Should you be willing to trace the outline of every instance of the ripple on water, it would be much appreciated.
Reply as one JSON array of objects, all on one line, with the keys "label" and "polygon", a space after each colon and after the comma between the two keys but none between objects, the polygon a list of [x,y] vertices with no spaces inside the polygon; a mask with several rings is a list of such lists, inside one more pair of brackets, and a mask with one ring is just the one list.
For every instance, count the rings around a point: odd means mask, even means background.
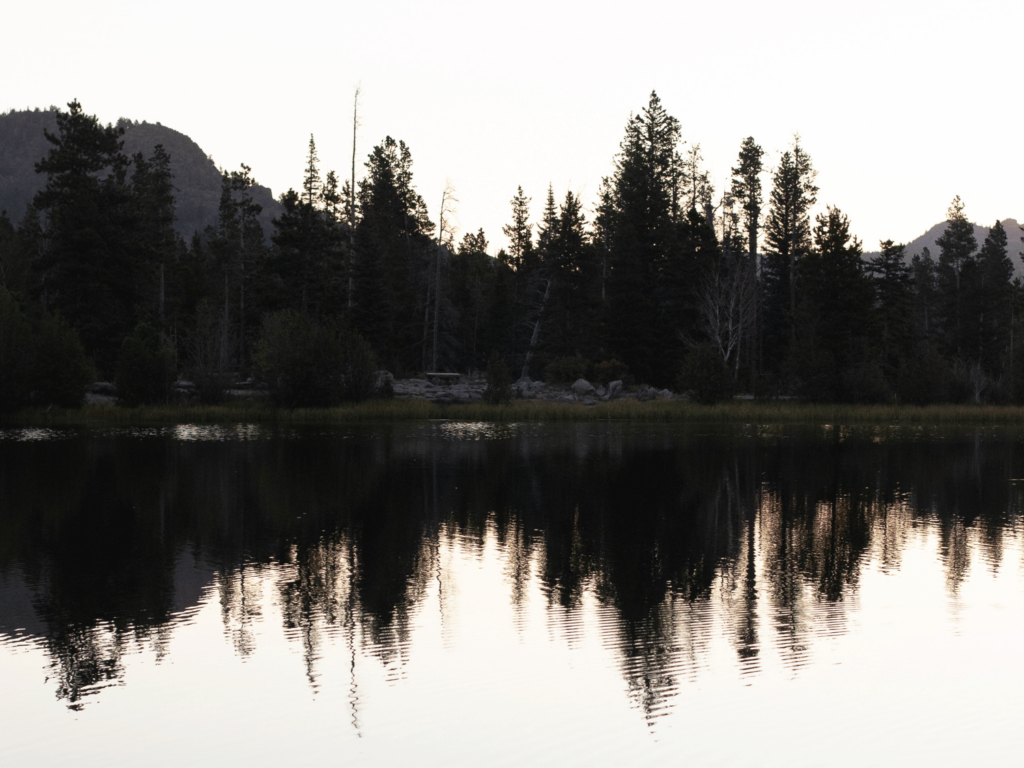
[{"label": "ripple on water", "polygon": [[173,427],[169,431],[169,436],[176,440],[193,442],[226,441],[244,441],[257,440],[269,436],[267,430],[255,424],[217,425],[184,424]]},{"label": "ripple on water", "polygon": [[0,429],[0,441],[5,440],[15,442],[36,442],[60,440],[72,437],[74,433],[70,431],[36,427],[28,427],[26,428]]},{"label": "ripple on water", "polygon": [[503,439],[515,436],[518,431],[519,425],[514,423],[475,422],[435,421],[437,428],[444,438],[452,440],[462,440],[466,441]]}]

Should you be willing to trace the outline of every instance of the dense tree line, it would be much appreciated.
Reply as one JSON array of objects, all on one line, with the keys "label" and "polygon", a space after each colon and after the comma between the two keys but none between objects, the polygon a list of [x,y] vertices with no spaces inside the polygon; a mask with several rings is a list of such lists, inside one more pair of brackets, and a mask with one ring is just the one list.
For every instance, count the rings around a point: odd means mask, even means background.
[{"label": "dense tree line", "polygon": [[[435,224],[414,184],[412,150],[389,136],[369,153],[361,181],[322,173],[312,135],[300,190],[287,190],[272,232],[264,232],[249,167],[223,173],[218,222],[185,242],[175,229],[176,193],[168,152],[158,145],[150,157],[123,153],[123,126],[103,126],[73,101],[46,138],[51,149],[35,166],[47,182],[17,225],[0,214],[0,388],[6,405],[54,400],[41,383],[41,361],[67,356],[71,380],[113,376],[128,350],[147,340],[166,380],[185,375],[211,400],[235,377],[256,375],[282,382],[296,379],[271,365],[310,365],[330,377],[323,360],[346,359],[343,377],[360,385],[319,387],[335,398],[367,393],[367,370],[377,365],[399,375],[424,370],[480,370],[496,357],[516,376],[569,380],[582,376],[684,388],[709,401],[734,391],[840,401],[1024,401],[1024,364],[1016,348],[1021,284],[1013,278],[1010,244],[999,222],[979,246],[959,197],[951,203],[937,258],[886,240],[877,256],[867,259],[846,215],[834,205],[812,219],[819,192],[810,156],[797,136],[771,169],[754,138],[743,139],[728,189],[716,195],[696,144],[684,152],[680,126],[653,93],[647,106],[629,120],[610,176],[604,179],[591,218],[571,191],[560,202],[549,186],[540,222],[530,222],[530,199],[520,187],[512,198],[506,248],[491,256],[484,231],[465,233],[459,242],[448,224],[455,196],[446,188]],[[282,384],[282,403],[311,404],[319,398]],[[282,346],[305,350],[306,357],[283,353]]]}]

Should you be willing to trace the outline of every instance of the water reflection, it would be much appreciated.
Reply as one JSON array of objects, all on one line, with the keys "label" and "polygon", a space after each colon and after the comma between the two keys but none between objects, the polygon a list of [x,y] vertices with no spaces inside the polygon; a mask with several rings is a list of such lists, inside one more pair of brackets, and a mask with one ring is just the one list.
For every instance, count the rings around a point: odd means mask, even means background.
[{"label": "water reflection", "polygon": [[551,637],[573,649],[593,630],[617,656],[626,694],[651,725],[672,708],[681,690],[710,668],[717,638],[726,638],[738,676],[753,682],[772,664],[795,677],[835,638],[848,634],[860,608],[861,580],[872,562],[884,573],[899,573],[910,545],[934,534],[954,622],[961,588],[974,567],[999,572],[1009,540],[1019,549],[1020,485],[1009,480],[1024,475],[1016,436],[986,430],[938,435],[895,430],[832,428],[808,432],[745,428],[717,435],[675,427],[494,425],[437,423],[326,434],[278,433],[261,427],[179,427],[154,433],[129,430],[0,439],[0,644],[24,643],[27,636],[46,651],[55,697],[75,709],[107,686],[128,684],[125,657],[144,652],[158,661],[173,655],[173,634],[210,600],[218,604],[225,641],[239,658],[251,658],[275,631],[300,653],[307,685],[317,693],[327,653],[347,656],[352,725],[359,730],[360,706],[357,664],[370,659],[390,683],[402,680],[415,650],[414,630],[428,612],[444,649],[454,649],[474,617],[462,615],[467,568],[501,573],[514,632],[525,633],[535,608],[543,608]]}]

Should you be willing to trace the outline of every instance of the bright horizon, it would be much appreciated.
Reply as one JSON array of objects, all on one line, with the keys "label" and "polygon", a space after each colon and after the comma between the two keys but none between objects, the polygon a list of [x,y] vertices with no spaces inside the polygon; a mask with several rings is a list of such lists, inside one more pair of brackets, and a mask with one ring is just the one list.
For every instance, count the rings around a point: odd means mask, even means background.
[{"label": "bright horizon", "polygon": [[[371,7],[309,2],[289,9],[187,0],[171,10],[120,2],[102,5],[59,1],[44,7],[24,5],[7,10],[15,36],[0,52],[0,67],[15,75],[5,85],[0,110],[61,106],[76,98],[105,124],[125,117],[159,123],[186,134],[228,171],[245,163],[274,196],[300,184],[310,132],[316,139],[322,175],[350,176],[353,90],[361,85],[357,178],[371,149],[389,134],[412,150],[414,183],[435,221],[445,181],[451,179],[459,197],[457,238],[483,227],[493,253],[508,243],[502,232],[518,185],[532,198],[531,222],[539,220],[550,181],[559,204],[569,189],[581,195],[590,222],[602,176],[609,175],[629,116],[646,106],[651,90],[657,91],[666,110],[680,121],[685,149],[699,143],[719,199],[744,137],[752,135],[763,148],[769,170],[798,132],[818,174],[819,204],[842,208],[869,252],[884,238],[907,243],[941,220],[956,194],[965,202],[967,217],[985,227],[1005,218],[1024,219],[1024,201],[1014,168],[1017,132],[1012,113],[1017,85],[1012,32],[1024,23],[1024,9],[1018,3],[983,1],[966,12],[950,2],[921,5],[873,0],[858,5],[856,17],[797,0],[771,5],[736,2],[712,8],[632,4],[629,18],[600,6],[581,14],[574,5],[528,1],[509,11],[451,0],[429,7],[407,2]],[[45,30],[47,57],[38,56],[40,37],[29,30]],[[765,207],[772,182],[764,175]]]}]

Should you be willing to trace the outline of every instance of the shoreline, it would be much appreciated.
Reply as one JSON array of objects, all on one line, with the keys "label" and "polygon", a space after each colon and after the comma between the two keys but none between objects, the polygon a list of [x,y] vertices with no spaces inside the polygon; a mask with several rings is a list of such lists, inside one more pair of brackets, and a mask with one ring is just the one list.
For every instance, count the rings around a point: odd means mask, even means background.
[{"label": "shoreline", "polygon": [[933,405],[929,406],[817,404],[788,401],[732,401],[709,406],[681,400],[656,400],[648,402],[626,399],[590,404],[516,399],[505,405],[491,405],[481,402],[445,404],[415,399],[370,401],[328,408],[283,409],[264,402],[238,401],[212,406],[171,405],[130,407],[88,404],[76,409],[52,408],[28,408],[0,415],[0,427],[52,427],[159,426],[185,424],[228,424],[251,423],[303,426],[443,420],[470,422],[586,422],[615,421],[769,425],[773,424],[915,426],[942,425],[1024,425],[1024,406]]}]

